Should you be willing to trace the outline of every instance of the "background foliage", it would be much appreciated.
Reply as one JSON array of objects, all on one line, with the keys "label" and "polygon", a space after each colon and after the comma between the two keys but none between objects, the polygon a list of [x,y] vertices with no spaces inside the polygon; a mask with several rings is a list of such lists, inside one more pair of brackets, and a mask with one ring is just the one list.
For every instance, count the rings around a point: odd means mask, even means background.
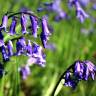
[{"label": "background foliage", "polygon": [[[56,49],[52,51],[53,50],[46,50],[47,60],[46,67],[44,68],[39,67],[36,65],[31,66],[31,75],[26,79],[28,80],[21,80],[17,71],[17,67],[22,65],[26,63],[27,57],[22,56],[16,57],[12,57],[10,62],[7,63],[5,68],[8,72],[7,76],[6,74],[1,80],[0,78],[0,96],[50,96],[51,93],[57,81],[60,76],[66,69],[69,66],[76,60],[80,59],[81,60],[90,60],[95,63],[96,63],[96,45],[95,47],[96,41],[96,29],[95,31],[96,26],[95,22],[92,22],[92,21],[88,19],[82,24],[77,20],[73,9],[72,11],[68,10],[67,4],[67,0],[62,0],[62,4],[61,5],[64,10],[70,15],[72,19],[68,20],[62,20],[59,22],[55,22],[53,19],[53,14],[50,15],[49,24],[53,27],[54,31],[50,39],[50,43],[54,43],[56,45]],[[0,0],[0,22],[1,22],[3,14],[7,12],[7,11],[12,12],[16,12],[20,11],[21,8],[25,7],[32,11],[39,16],[42,16],[46,13],[38,13],[36,10],[40,3],[41,2],[52,1],[50,0],[4,0]],[[96,82],[91,80],[80,82],[76,90],[72,90],[71,88],[63,86],[58,95],[59,96],[96,96],[96,90],[95,92],[96,86]],[[91,3],[86,10],[89,13],[93,16],[95,17],[96,16],[95,11],[92,11],[90,5],[91,7]],[[81,30],[82,28],[87,30],[91,30],[93,31],[88,33],[90,34],[82,33]]]}]

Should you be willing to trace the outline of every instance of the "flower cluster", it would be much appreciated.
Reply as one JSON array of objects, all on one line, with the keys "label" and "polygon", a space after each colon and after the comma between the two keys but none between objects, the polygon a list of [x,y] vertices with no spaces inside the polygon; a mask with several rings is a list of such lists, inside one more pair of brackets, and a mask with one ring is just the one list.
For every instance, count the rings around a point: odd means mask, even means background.
[{"label": "flower cluster", "polygon": [[94,81],[95,77],[96,67],[91,61],[87,60],[85,61],[77,61],[69,68],[68,69],[65,73],[64,77],[63,78],[65,81],[64,85],[67,86],[71,86],[69,87],[75,88],[79,82],[79,81],[84,80],[88,80],[88,78],[92,78]]},{"label": "flower cluster", "polygon": [[53,12],[57,14],[55,17],[55,20],[58,21],[66,18],[67,16],[66,12],[62,9],[60,3],[61,5],[61,0],[53,0],[53,2],[49,3],[47,2],[43,4],[44,6],[43,8],[42,6],[37,9],[38,12],[44,11]]},{"label": "flower cluster", "polygon": [[[27,75],[29,75],[30,71],[28,70],[30,70],[29,66],[33,64],[37,64],[41,66],[41,67],[45,67],[46,59],[45,61],[46,56],[43,51],[43,48],[47,48],[49,38],[51,34],[48,27],[48,23],[46,17],[44,16],[41,18],[38,17],[34,15],[30,12],[25,11],[27,12],[22,12],[14,13],[9,15],[8,13],[4,15],[2,19],[2,23],[0,27],[0,50],[2,54],[3,62],[6,62],[10,60],[10,57],[14,56],[18,56],[23,55],[30,57],[29,58],[26,65],[22,67],[19,68],[19,72],[21,73],[23,79],[26,79]],[[31,40],[28,39],[28,40],[25,38],[26,36],[26,33],[28,37],[28,35],[32,35],[35,38],[40,38],[41,41],[43,46],[37,44],[35,41]],[[13,37],[13,38],[9,40],[6,42],[4,41],[4,37],[7,35]],[[20,32],[16,32],[17,30],[16,31],[17,24],[19,24],[20,22],[21,28],[21,34]],[[42,31],[39,36],[38,29],[40,25],[42,30]],[[12,20],[10,21],[12,21],[9,27],[8,25],[8,21],[11,17]],[[20,15],[20,17],[15,16],[17,15]],[[28,27],[29,29],[27,32]],[[16,39],[15,37],[12,36],[16,36]],[[7,33],[6,34],[6,35],[3,34]],[[16,42],[13,41],[15,40]],[[21,20],[18,20],[19,19]],[[14,50],[15,49],[17,50]]]},{"label": "flower cluster", "polygon": [[77,19],[79,19],[81,23],[83,23],[85,19],[89,17],[89,16],[82,8],[78,0],[69,0],[69,4],[70,6],[74,6],[76,11],[76,15]]},{"label": "flower cluster", "polygon": [[[55,20],[58,21],[66,18],[67,20],[69,17],[66,12],[62,11],[64,10],[62,9],[60,3],[61,5],[61,0],[52,0],[54,1],[50,3],[46,2],[48,3],[44,3],[44,7],[39,7],[38,10],[40,12],[46,10],[48,12],[53,12],[57,14],[55,17]],[[81,21],[79,22],[83,23],[86,17],[87,19],[89,16],[82,8],[80,4],[84,3],[85,4],[86,3],[87,5],[88,1],[84,2],[83,3],[84,0],[81,2],[81,0],[80,1],[78,0],[69,0],[68,3],[69,8],[71,9],[73,5],[75,7],[76,13],[76,17]]]}]

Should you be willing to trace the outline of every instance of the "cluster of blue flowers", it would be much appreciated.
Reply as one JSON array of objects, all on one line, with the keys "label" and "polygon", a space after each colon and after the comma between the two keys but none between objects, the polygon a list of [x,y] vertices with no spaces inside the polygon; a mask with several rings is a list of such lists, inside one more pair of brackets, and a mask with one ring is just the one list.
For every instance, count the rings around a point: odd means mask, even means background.
[{"label": "cluster of blue flowers", "polygon": [[[12,13],[9,15],[8,13],[4,15],[2,19],[2,23],[0,27],[0,50],[2,54],[2,56],[3,62],[7,62],[11,59],[9,58],[13,56],[17,56],[24,55],[29,57],[29,58],[26,65],[22,67],[18,68],[18,70],[21,74],[23,79],[26,79],[27,75],[29,75],[30,71],[29,65],[30,66],[33,64],[37,64],[41,66],[41,67],[45,67],[46,60],[46,56],[43,51],[44,48],[47,48],[49,37],[51,34],[48,27],[48,23],[46,17],[44,16],[43,15],[42,19],[34,15],[30,12],[26,12],[28,11],[24,12]],[[37,44],[35,41],[29,40],[28,40],[25,38],[26,34],[29,35],[31,35],[35,38],[40,38],[42,43],[42,45]],[[6,43],[4,40],[4,35],[5,33],[10,36],[12,36],[16,35],[18,37],[7,41]],[[16,32],[16,28],[17,24],[20,24],[21,26],[21,33]],[[41,27],[42,31],[39,36],[38,32],[37,32],[40,25],[41,23]],[[12,21],[10,25],[11,26],[8,26],[8,19],[12,19]],[[31,32],[28,32],[27,30],[29,26],[30,26]],[[20,17],[18,17],[15,15],[20,15]],[[29,24],[29,23],[30,21],[30,25],[27,24]],[[20,19],[20,20],[17,19],[21,18]],[[8,30],[8,27],[10,28]],[[15,43],[14,40],[16,41]],[[13,45],[13,41],[14,43]],[[17,50],[14,50],[15,49]]]},{"label": "cluster of blue flowers", "polygon": [[74,6],[76,11],[76,15],[77,19],[79,19],[81,23],[83,23],[85,19],[89,17],[90,16],[86,13],[85,12],[82,8],[78,0],[69,0],[69,4],[70,6]]},{"label": "cluster of blue flowers", "polygon": [[[31,73],[30,66],[34,64],[37,64],[42,67],[45,67],[46,60],[46,56],[43,51],[44,48],[50,48],[50,44],[48,44],[48,41],[51,34],[48,24],[46,16],[44,16],[41,18],[38,17],[29,11],[21,11],[23,12],[13,13],[7,13],[3,16],[1,25],[0,26],[0,51],[2,55],[2,58],[4,63],[10,61],[10,58],[13,56],[19,56],[21,55],[28,56],[28,59],[25,65],[18,68],[18,72],[20,72],[22,79],[26,79],[29,74]],[[95,77],[96,67],[92,62],[87,60],[85,61],[80,61],[78,60],[65,71],[61,77],[60,80],[63,79],[65,80],[64,84],[65,86],[69,86],[75,89],[80,80],[87,80],[91,77],[94,81]],[[54,12],[58,15],[55,16],[55,20],[58,21],[62,19],[66,18],[69,16],[63,10],[60,5],[61,1],[62,0],[54,0],[53,2],[49,3],[44,3],[44,8],[41,7],[37,9],[40,12],[44,10]],[[76,14],[77,20],[78,18],[80,22],[83,23],[86,18],[89,18],[89,15],[85,12],[81,6],[79,1],[77,0],[69,0],[68,4],[70,8],[71,7],[75,7]],[[36,39],[36,38],[40,38],[42,45],[37,44],[37,42],[25,38],[26,36],[31,35]],[[1,76],[6,72],[2,71],[4,70],[4,68],[2,64],[0,62],[0,72]],[[16,29],[18,24],[20,24],[21,28],[21,33],[17,32]],[[7,36],[5,35],[12,36],[13,38],[5,42],[4,39]],[[42,32],[38,33],[38,28],[42,28]],[[12,20],[11,24],[7,21],[9,21],[10,18]],[[18,37],[14,38],[16,37],[13,37],[14,35]],[[55,91],[54,89],[53,94]],[[7,25],[10,24],[10,26]],[[16,42],[13,41],[15,40]],[[55,88],[56,89],[57,85]]]},{"label": "cluster of blue flowers", "polygon": [[58,86],[61,81],[61,80],[65,80],[64,81],[63,85],[66,86],[70,87],[74,89],[75,89],[79,82],[82,80],[86,81],[90,78],[92,78],[92,80],[95,80],[96,72],[96,67],[91,61],[87,60],[83,61],[78,60],[76,61],[71,65],[67,68],[61,76],[56,85],[54,88],[53,93],[52,91],[52,96],[54,96],[56,90]]},{"label": "cluster of blue flowers", "polygon": [[[43,4],[44,6],[43,8],[42,6],[37,9],[37,11],[41,12],[42,11],[46,11],[49,12],[47,11],[51,12],[50,11],[55,13],[58,15],[55,16],[55,20],[58,21],[66,18],[67,20],[69,18],[68,14],[62,9],[60,3],[61,5],[61,0],[53,0],[53,2],[49,3],[48,2]],[[72,6],[74,6],[76,11],[76,15],[77,19],[79,19],[80,22],[83,23],[85,19],[89,17],[89,16],[82,8],[80,4],[83,2],[79,3],[81,2],[78,0],[69,0],[68,2],[68,6],[71,10]]]},{"label": "cluster of blue flowers", "polygon": [[65,81],[64,85],[67,86],[71,86],[69,87],[75,88],[79,82],[79,81],[84,80],[88,80],[88,78],[92,78],[94,80],[95,79],[96,67],[91,61],[87,60],[85,61],[77,61],[69,68],[68,69],[65,73],[64,77],[63,78]]},{"label": "cluster of blue flowers", "polygon": [[63,19],[67,18],[67,16],[66,12],[62,9],[60,3],[61,5],[61,0],[53,0],[53,2],[49,3],[47,2],[42,5],[44,6],[40,6],[37,10],[38,12],[47,11],[50,13],[51,12],[57,13],[56,14],[56,15],[54,19],[57,21],[59,21]]}]

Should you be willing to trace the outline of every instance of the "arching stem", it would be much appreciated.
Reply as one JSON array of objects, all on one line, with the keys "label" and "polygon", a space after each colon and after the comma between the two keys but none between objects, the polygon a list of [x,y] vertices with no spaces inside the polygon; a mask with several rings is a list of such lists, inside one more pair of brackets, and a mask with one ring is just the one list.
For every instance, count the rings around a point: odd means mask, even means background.
[{"label": "arching stem", "polygon": [[25,12],[19,12],[13,13],[8,16],[8,19],[14,16],[15,15],[24,14],[33,16],[38,19],[41,19],[35,15],[31,12],[27,11],[23,11]]},{"label": "arching stem", "polygon": [[67,71],[73,68],[75,64],[76,63],[73,64],[66,69],[68,70],[65,71],[64,72],[61,76],[56,84],[56,86],[55,86],[51,95],[52,96],[56,95],[55,94],[55,92],[58,86],[62,79],[64,79],[64,75],[65,75]]}]

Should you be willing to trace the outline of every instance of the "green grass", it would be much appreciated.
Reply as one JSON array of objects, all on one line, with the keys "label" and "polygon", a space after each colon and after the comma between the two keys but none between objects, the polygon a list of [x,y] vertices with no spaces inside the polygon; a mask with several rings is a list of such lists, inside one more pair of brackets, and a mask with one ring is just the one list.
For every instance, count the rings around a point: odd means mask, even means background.
[{"label": "green grass", "polygon": [[[95,63],[96,63],[96,45],[95,47],[96,41],[96,30],[93,31],[95,32],[89,35],[86,35],[80,32],[81,28],[88,28],[88,30],[91,26],[95,29],[96,28],[96,24],[92,25],[91,21],[90,20],[86,20],[84,24],[82,24],[76,19],[74,14],[70,12],[69,14],[72,15],[72,19],[68,21],[67,20],[63,20],[60,22],[54,22],[51,17],[50,21],[49,19],[49,24],[53,25],[54,31],[50,39],[50,42],[54,43],[56,46],[56,50],[52,51],[50,50],[46,50],[45,52],[47,57],[46,60],[47,61],[46,66],[45,68],[42,68],[36,65],[31,66],[31,72],[30,76],[28,76],[27,80],[21,80],[19,75],[17,71],[18,66],[21,66],[26,63],[27,57],[22,56],[16,57],[12,57],[10,62],[7,63],[5,67],[5,68],[8,72],[8,74],[4,76],[0,80],[0,96],[50,96],[51,93],[56,83],[60,77],[63,72],[76,60],[80,59],[81,60],[86,60],[86,59],[90,60]],[[8,11],[11,12],[15,12],[19,11],[20,8],[25,7],[35,12],[36,12],[36,8],[38,7],[39,1],[39,0],[14,0],[6,0],[6,3],[4,0],[0,0],[0,17],[1,15],[0,21],[1,21],[3,14]],[[96,86],[96,82],[91,80],[80,82],[77,87],[76,90],[72,90],[71,88],[63,86],[57,96],[95,96],[96,94],[96,90],[95,92]],[[45,13],[41,14],[39,13],[40,15],[38,16],[41,16]],[[11,38],[6,37],[5,40],[8,38],[9,39]],[[68,11],[66,7],[65,6],[67,12]],[[45,0],[41,0],[42,2]],[[30,37],[25,37],[28,38]]]}]

